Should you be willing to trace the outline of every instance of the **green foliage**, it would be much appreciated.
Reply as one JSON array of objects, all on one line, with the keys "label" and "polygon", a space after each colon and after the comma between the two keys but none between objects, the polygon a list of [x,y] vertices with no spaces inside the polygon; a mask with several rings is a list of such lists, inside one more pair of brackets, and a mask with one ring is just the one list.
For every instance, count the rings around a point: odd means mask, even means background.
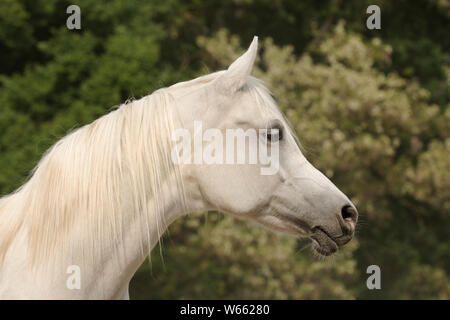
[{"label": "green foliage", "polygon": [[[450,298],[450,247],[449,243],[450,181],[450,91],[449,2],[444,0],[396,1],[312,1],[220,0],[78,1],[82,14],[82,31],[69,31],[65,26],[69,1],[0,0],[0,193],[5,194],[20,186],[46,149],[71,129],[91,121],[127,99],[147,94],[158,88],[227,66],[244,48],[255,33],[261,37],[262,47],[255,74],[266,82],[300,138],[306,156],[353,199],[362,214],[357,239],[332,259],[321,260],[311,254],[308,243],[273,233],[219,214],[193,215],[176,222],[162,244],[162,259],[159,250],[152,251],[151,264],[144,264],[132,283],[131,298],[234,298],[265,299]],[[378,264],[382,271],[382,290],[368,291],[365,285],[367,265]],[[367,4],[379,4],[382,14],[382,30],[365,29]]]}]

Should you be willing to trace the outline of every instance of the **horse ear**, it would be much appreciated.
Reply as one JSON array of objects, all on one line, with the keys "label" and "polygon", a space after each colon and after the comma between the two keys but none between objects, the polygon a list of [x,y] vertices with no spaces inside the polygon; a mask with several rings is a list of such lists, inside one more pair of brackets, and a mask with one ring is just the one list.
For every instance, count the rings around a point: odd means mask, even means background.
[{"label": "horse ear", "polygon": [[256,58],[258,43],[258,37],[255,36],[247,51],[241,56],[232,63],[227,70],[214,81],[214,85],[217,90],[222,93],[227,94],[232,94],[241,88],[246,82],[253,68],[254,63]]}]

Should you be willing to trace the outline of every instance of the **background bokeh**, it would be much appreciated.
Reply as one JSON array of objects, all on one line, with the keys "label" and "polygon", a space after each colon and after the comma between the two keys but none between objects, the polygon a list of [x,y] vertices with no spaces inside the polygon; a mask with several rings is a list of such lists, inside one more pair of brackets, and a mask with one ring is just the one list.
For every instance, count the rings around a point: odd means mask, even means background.
[{"label": "background bokeh", "polygon": [[[450,0],[389,1],[335,0],[320,1],[276,0],[194,0],[110,1],[0,0],[0,194],[7,194],[22,184],[45,150],[69,131],[93,120],[127,99],[148,94],[158,88],[224,68],[246,49],[254,34],[260,38],[260,53],[254,74],[264,80],[297,132],[307,157],[353,200],[361,214],[356,240],[330,259],[320,259],[311,252],[308,242],[280,235],[215,212],[191,215],[174,223],[151,256],[151,262],[145,263],[132,281],[130,298],[175,299],[356,299],[450,299],[450,293],[450,36]],[[368,30],[365,23],[368,4],[378,4],[381,9],[381,30]],[[81,30],[66,29],[66,7],[76,3],[81,9]],[[366,268],[373,264],[379,265],[382,273],[382,290],[368,290]]]}]

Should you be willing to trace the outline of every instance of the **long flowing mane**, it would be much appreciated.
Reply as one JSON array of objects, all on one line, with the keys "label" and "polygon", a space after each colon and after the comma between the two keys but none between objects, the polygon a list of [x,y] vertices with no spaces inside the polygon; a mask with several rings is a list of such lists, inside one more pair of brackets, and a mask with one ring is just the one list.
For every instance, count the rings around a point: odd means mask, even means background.
[{"label": "long flowing mane", "polygon": [[[15,236],[21,228],[27,228],[28,246],[33,265],[58,258],[58,252],[68,252],[89,242],[93,249],[82,258],[94,260],[101,258],[103,244],[120,245],[124,230],[122,225],[121,209],[130,213],[128,219],[136,219],[141,229],[134,231],[142,233],[142,239],[150,239],[148,224],[161,225],[162,219],[159,213],[164,199],[164,183],[170,178],[176,178],[178,198],[185,199],[179,167],[174,165],[170,158],[171,138],[173,123],[170,105],[174,99],[164,88],[141,99],[124,104],[108,114],[66,136],[49,149],[33,171],[32,175],[28,182],[12,194],[0,199],[0,264],[3,260]],[[67,243],[67,234],[80,233],[78,239],[83,239],[83,243]],[[147,253],[142,242],[141,247],[143,256]],[[124,203],[131,204],[131,207],[123,208]]]}]

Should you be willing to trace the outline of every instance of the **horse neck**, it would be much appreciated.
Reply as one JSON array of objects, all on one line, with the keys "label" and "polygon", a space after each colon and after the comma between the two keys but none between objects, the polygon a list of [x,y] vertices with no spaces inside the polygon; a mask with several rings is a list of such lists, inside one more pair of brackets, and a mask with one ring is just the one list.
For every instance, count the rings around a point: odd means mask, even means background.
[{"label": "horse neck", "polygon": [[[169,118],[159,118],[160,113],[167,113],[167,105],[154,99],[164,99],[156,96],[127,105],[68,136],[56,144],[41,161],[31,180],[13,197],[17,199],[11,207],[22,221],[17,224],[26,235],[8,247],[17,248],[26,247],[26,254],[22,252],[23,264],[30,269],[46,269],[52,275],[59,273],[60,277],[52,277],[58,282],[62,292],[66,292],[65,283],[67,267],[71,265],[79,266],[90,295],[97,297],[118,297],[139,266],[145,259],[170,223],[185,212],[179,168],[168,162],[170,155],[170,141],[167,135],[170,131]],[[13,250],[9,250],[6,262],[16,259]],[[161,108],[150,115],[144,108]],[[154,128],[149,130],[144,123],[150,123]],[[159,137],[164,127],[167,132]]]}]

